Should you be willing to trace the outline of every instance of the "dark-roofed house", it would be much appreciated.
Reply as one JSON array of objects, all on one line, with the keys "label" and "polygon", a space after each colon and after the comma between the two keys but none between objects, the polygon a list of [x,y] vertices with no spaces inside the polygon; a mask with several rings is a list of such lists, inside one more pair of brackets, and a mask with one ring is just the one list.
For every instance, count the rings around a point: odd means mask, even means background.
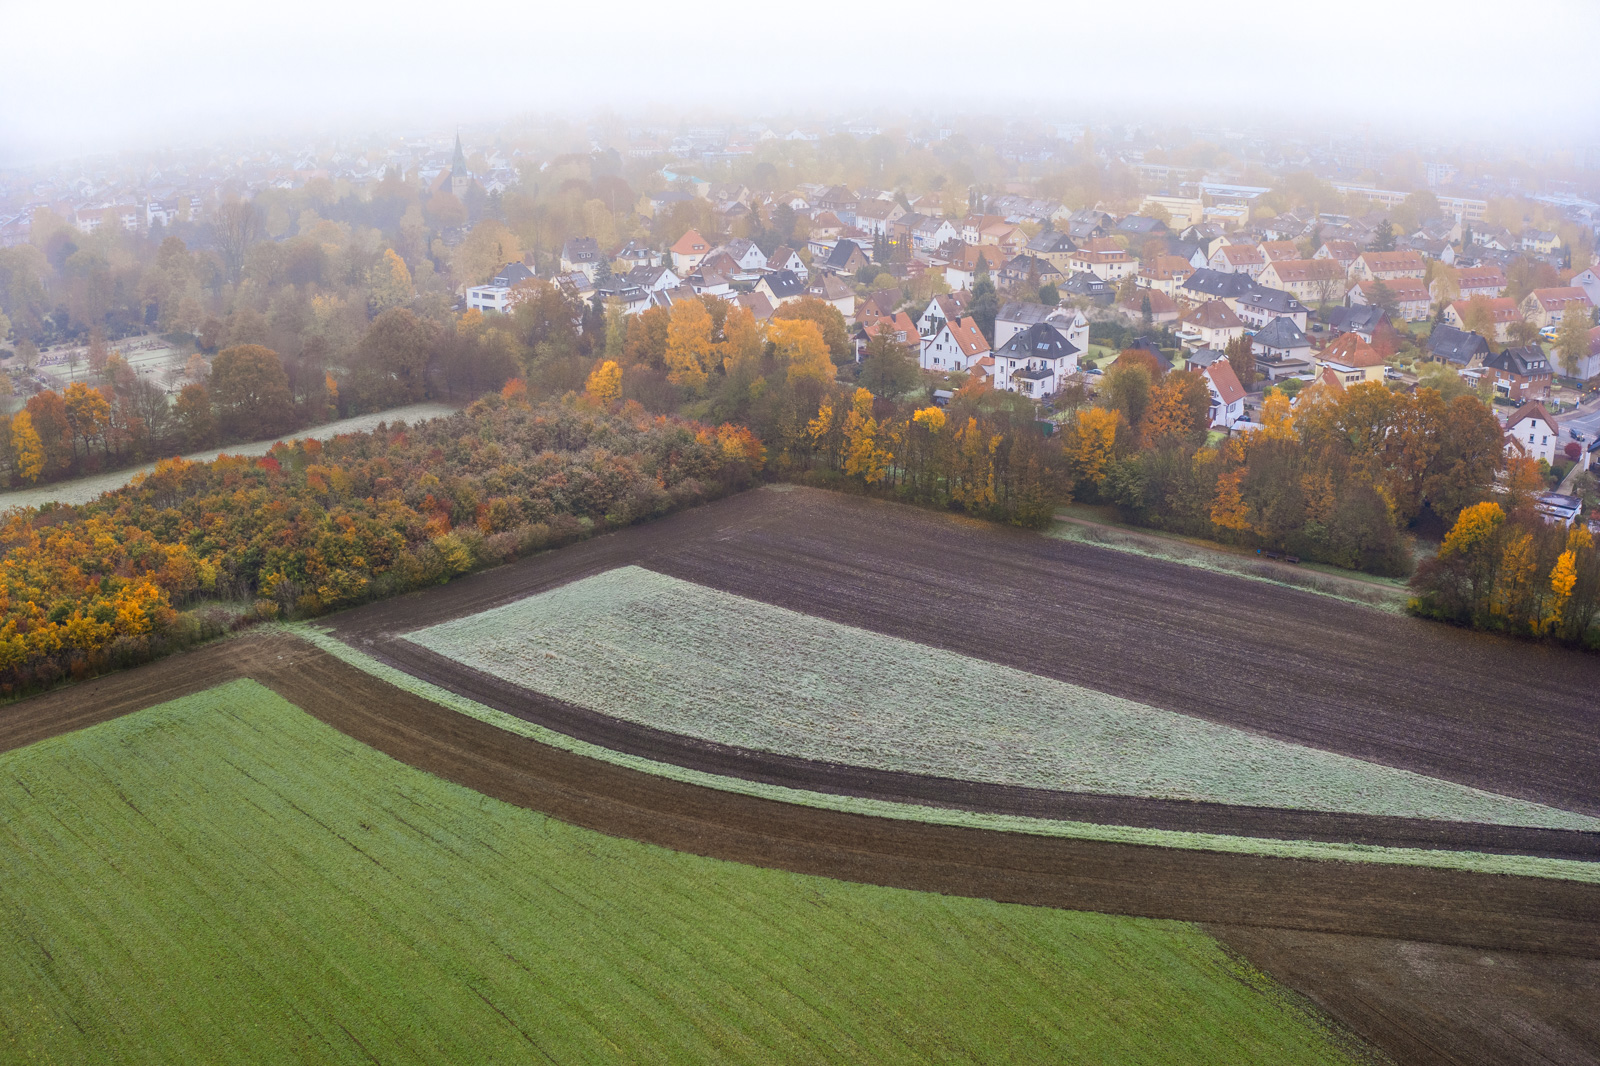
[{"label": "dark-roofed house", "polygon": [[1329,313],[1329,330],[1336,334],[1355,333],[1368,343],[1372,342],[1373,333],[1384,319],[1386,314],[1377,306],[1362,305],[1334,307]]},{"label": "dark-roofed house", "polygon": [[1084,272],[1074,272],[1062,283],[1057,287],[1062,296],[1083,297],[1101,304],[1110,304],[1115,298],[1115,287],[1092,273]]},{"label": "dark-roofed house", "polygon": [[1435,325],[1427,341],[1427,348],[1432,358],[1459,368],[1477,367],[1491,354],[1487,340],[1476,332],[1460,330],[1446,324]]},{"label": "dark-roofed house", "polygon": [[1239,297],[1235,303],[1235,311],[1248,327],[1256,329],[1265,328],[1274,318],[1289,317],[1302,332],[1307,326],[1309,310],[1297,297],[1285,291],[1260,285]]},{"label": "dark-roofed house", "polygon": [[1256,287],[1248,274],[1225,272],[1203,267],[1190,275],[1177,290],[1175,295],[1179,302],[1193,308],[1212,300],[1224,300],[1232,304]]},{"label": "dark-roofed house", "polygon": [[1252,339],[1258,367],[1269,381],[1278,381],[1287,377],[1310,373],[1314,369],[1309,340],[1292,318],[1286,316],[1271,319]]},{"label": "dark-roofed house", "polygon": [[1029,241],[1026,247],[1028,253],[1050,262],[1059,270],[1064,272],[1068,270],[1071,253],[1077,250],[1077,246],[1068,234],[1054,230],[1047,230],[1039,234]]},{"label": "dark-roofed house", "polygon": [[1008,301],[997,314],[994,327],[996,349],[1006,344],[1015,335],[1036,324],[1048,323],[1061,332],[1066,339],[1081,351],[1087,348],[1088,323],[1083,314],[1070,307],[1053,307],[1026,301]]},{"label": "dark-roofed house", "polygon": [[569,239],[563,244],[560,255],[560,267],[563,274],[581,271],[593,282],[601,261],[601,253],[596,239],[588,237],[577,237]]},{"label": "dark-roofed house", "polygon": [[1047,397],[1059,390],[1067,377],[1076,372],[1081,350],[1048,322],[1039,322],[1014,335],[995,352],[994,389],[1016,392],[1035,398]]},{"label": "dark-roofed house", "polygon": [[999,269],[998,275],[1002,284],[1011,285],[1019,284],[1035,277],[1040,284],[1047,282],[1054,283],[1059,282],[1063,277],[1062,272],[1047,260],[1023,253],[1016,256]]},{"label": "dark-roofed house", "polygon": [[1509,347],[1498,353],[1487,356],[1483,361],[1484,372],[1490,376],[1497,393],[1515,402],[1549,399],[1553,368],[1547,355],[1538,344],[1519,347]]},{"label": "dark-roofed house", "polygon": [[788,303],[797,302],[806,296],[806,283],[792,272],[784,270],[763,275],[756,284],[754,291],[762,293],[770,302],[775,309]]},{"label": "dark-roofed house", "polygon": [[856,297],[853,289],[838,277],[832,274],[821,274],[807,285],[807,295],[833,305],[846,319],[855,315]]},{"label": "dark-roofed house", "polygon": [[834,246],[823,263],[817,265],[819,269],[831,273],[853,275],[869,264],[868,257],[855,242],[847,239],[841,239]]},{"label": "dark-roofed house", "polygon": [[1206,348],[1222,350],[1231,342],[1244,334],[1244,325],[1224,300],[1211,300],[1185,313],[1180,320],[1181,327],[1176,335],[1185,348],[1190,350]]},{"label": "dark-roofed house", "polygon": [[1115,231],[1133,238],[1140,238],[1154,236],[1165,236],[1169,231],[1169,227],[1159,219],[1137,215],[1123,216],[1116,224]]}]

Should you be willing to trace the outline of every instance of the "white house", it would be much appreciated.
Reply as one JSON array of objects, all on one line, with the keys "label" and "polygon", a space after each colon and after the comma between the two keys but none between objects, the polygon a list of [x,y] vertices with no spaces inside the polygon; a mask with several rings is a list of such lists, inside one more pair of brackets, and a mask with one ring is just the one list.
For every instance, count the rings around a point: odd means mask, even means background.
[{"label": "white house", "polygon": [[1014,335],[995,352],[993,388],[1038,398],[1053,395],[1077,369],[1080,350],[1050,323],[1040,322]]},{"label": "white house", "polygon": [[1210,420],[1213,427],[1230,429],[1244,417],[1245,392],[1230,363],[1224,359],[1217,359],[1201,371],[1211,395]]},{"label": "white house", "polygon": [[750,271],[765,270],[768,266],[768,257],[752,242],[746,239],[736,238],[721,248],[734,260],[741,270]]},{"label": "white house", "polygon": [[923,370],[939,372],[968,370],[974,361],[989,354],[990,346],[973,319],[969,317],[942,321],[936,331],[922,338],[920,353],[920,364]]},{"label": "white house", "polygon": [[1056,328],[1071,345],[1081,352],[1088,348],[1088,322],[1082,312],[1070,307],[1051,308],[1041,304],[1024,301],[1008,301],[997,314],[994,328],[996,349],[1003,347],[1012,337],[1036,324],[1047,323]]},{"label": "white house", "polygon": [[1536,460],[1542,459],[1549,463],[1554,463],[1560,441],[1557,423],[1545,410],[1540,402],[1532,401],[1522,405],[1506,421],[1506,450],[1508,455],[1520,454]]},{"label": "white house", "polygon": [[773,254],[767,258],[765,270],[774,271],[788,271],[793,273],[803,281],[809,280],[809,271],[804,261],[794,249],[788,246],[780,246],[774,250]]},{"label": "white house", "polygon": [[1574,275],[1568,284],[1582,289],[1593,305],[1600,306],[1600,267],[1590,266]]}]

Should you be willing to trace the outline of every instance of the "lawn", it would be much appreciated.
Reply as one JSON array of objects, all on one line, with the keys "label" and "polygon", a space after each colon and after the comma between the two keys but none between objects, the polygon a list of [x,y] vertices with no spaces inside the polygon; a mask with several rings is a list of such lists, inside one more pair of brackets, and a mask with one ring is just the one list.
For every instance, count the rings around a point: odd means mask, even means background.
[{"label": "lawn", "polygon": [[[444,656],[536,691],[633,722],[721,743],[839,763],[1013,785],[1258,806],[1592,830],[1599,820],[1169,712],[1072,684],[797,613],[629,565],[491,610],[416,631],[407,638]],[[1195,677],[1193,684],[1243,684],[1245,679]]]},{"label": "lawn", "polygon": [[488,798],[391,760],[304,714],[262,686],[242,680],[0,756],[0,1062],[1069,1062],[1347,1062],[1345,1050],[1285,993],[1236,961],[1192,925],[1033,908],[858,885],[720,862],[599,835]]}]

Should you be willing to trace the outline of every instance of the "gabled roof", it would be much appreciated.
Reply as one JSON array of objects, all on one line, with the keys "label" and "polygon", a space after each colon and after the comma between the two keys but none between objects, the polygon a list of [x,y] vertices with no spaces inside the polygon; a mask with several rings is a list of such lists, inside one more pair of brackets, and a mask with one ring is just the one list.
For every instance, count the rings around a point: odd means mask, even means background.
[{"label": "gabled roof", "polygon": [[1282,283],[1344,279],[1345,271],[1338,260],[1329,258],[1320,260],[1283,260],[1274,262],[1268,266]]},{"label": "gabled roof", "polygon": [[560,257],[572,263],[590,262],[598,260],[600,256],[600,250],[596,239],[589,237],[575,237],[567,240],[563,245]]},{"label": "gabled roof", "polygon": [[1225,358],[1219,358],[1201,371],[1209,379],[1219,395],[1223,406],[1230,406],[1244,398],[1245,391],[1231,365]]},{"label": "gabled roof", "polygon": [[1522,377],[1540,376],[1552,373],[1552,367],[1548,357],[1539,344],[1517,347],[1509,347],[1498,353],[1484,359],[1484,365],[1492,368],[1506,371]]},{"label": "gabled roof", "polygon": [[1344,383],[1337,373],[1330,368],[1324,368],[1315,378],[1314,384],[1330,387],[1341,392],[1345,391]]},{"label": "gabled roof", "polygon": [[774,310],[773,305],[763,292],[757,291],[739,294],[733,302],[751,312],[757,322],[765,322],[771,318]]},{"label": "gabled roof", "polygon": [[510,287],[527,280],[534,278],[533,272],[522,262],[511,262],[506,265],[488,284],[499,287]]},{"label": "gabled roof", "polygon": [[1264,241],[1258,247],[1266,261],[1275,261],[1299,258],[1299,254],[1296,242],[1289,240],[1280,240],[1276,241]]},{"label": "gabled roof", "polygon": [[[1497,324],[1520,320],[1521,316],[1516,300],[1508,297],[1480,297],[1488,306],[1493,321]],[[1468,308],[1471,306],[1471,300],[1458,300],[1452,302],[1452,307],[1464,322]]]},{"label": "gabled roof", "polygon": [[1578,286],[1558,287],[1535,289],[1528,295],[1547,311],[1559,309],[1572,302],[1580,302],[1586,305],[1590,303],[1587,292]]},{"label": "gabled roof", "polygon": [[817,279],[812,281],[808,289],[809,294],[831,302],[848,297],[853,298],[854,290],[848,285],[836,276],[831,274],[823,274]]},{"label": "gabled roof", "polygon": [[1395,278],[1386,280],[1362,281],[1358,283],[1357,289],[1371,302],[1375,299],[1381,285],[1395,300],[1401,302],[1426,301],[1429,297],[1428,287],[1422,278]]},{"label": "gabled roof", "polygon": [[1260,250],[1256,247],[1243,244],[1232,244],[1220,247],[1214,255],[1226,258],[1228,262],[1237,265],[1247,265],[1260,264],[1266,261]]},{"label": "gabled roof", "polygon": [[1061,275],[1061,271],[1049,261],[1024,253],[1020,253],[1008,262],[1004,268],[1007,273],[1024,276],[1030,273],[1035,273],[1042,279]]},{"label": "gabled roof", "polygon": [[1136,314],[1142,314],[1145,300],[1149,301],[1151,315],[1170,314],[1179,311],[1179,306],[1175,300],[1162,291],[1151,288],[1138,288],[1125,300],[1121,301],[1121,306]]},{"label": "gabled roof", "polygon": [[1238,297],[1250,291],[1255,287],[1248,275],[1219,271],[1208,268],[1199,268],[1182,283],[1182,288],[1192,293],[1223,299]]},{"label": "gabled roof", "polygon": [[1384,361],[1377,351],[1356,333],[1350,332],[1339,336],[1321,352],[1321,361],[1354,368],[1361,368],[1382,365]]},{"label": "gabled roof", "polygon": [[1032,239],[1027,246],[1028,250],[1037,254],[1050,254],[1069,253],[1076,250],[1076,246],[1069,235],[1059,231],[1051,230],[1042,232]]},{"label": "gabled roof", "polygon": [[826,261],[825,265],[831,268],[840,269],[847,268],[852,255],[861,251],[856,243],[847,239],[839,240],[831,251]]},{"label": "gabled roof", "polygon": [[671,247],[672,252],[681,255],[703,254],[711,250],[708,243],[695,229],[689,229]]},{"label": "gabled roof", "polygon": [[775,299],[784,299],[804,295],[807,287],[793,271],[781,270],[764,275],[758,285],[765,285]]},{"label": "gabled roof", "polygon": [[1241,304],[1272,312],[1276,315],[1283,315],[1309,312],[1304,304],[1291,294],[1286,291],[1266,286],[1258,285],[1238,298]]},{"label": "gabled roof", "polygon": [[1007,301],[996,316],[996,322],[1015,323],[1025,327],[1045,321],[1056,309],[1039,303],[1023,301]]},{"label": "gabled roof", "polygon": [[973,318],[968,317],[949,321],[946,325],[954,341],[962,352],[969,357],[980,355],[990,351],[990,346]]},{"label": "gabled roof", "polygon": [[1426,264],[1422,255],[1418,252],[1409,250],[1387,252],[1371,251],[1362,252],[1357,258],[1364,263],[1370,271],[1409,270],[1426,270]]},{"label": "gabled roof", "polygon": [[1309,348],[1309,341],[1292,317],[1280,316],[1274,318],[1255,334],[1253,340],[1256,345],[1281,349]]},{"label": "gabled roof", "polygon": [[1505,424],[1507,431],[1512,430],[1522,421],[1533,418],[1541,419],[1548,425],[1554,428],[1557,424],[1538,401],[1530,401],[1525,403],[1510,415]]},{"label": "gabled roof", "polygon": [[1427,341],[1428,350],[1436,359],[1465,366],[1470,364],[1474,359],[1489,356],[1488,340],[1476,332],[1460,330],[1442,323],[1434,326]]},{"label": "gabled roof", "polygon": [[1242,328],[1243,324],[1231,308],[1222,299],[1212,299],[1193,309],[1183,316],[1182,321],[1189,323],[1201,328],[1216,329]]},{"label": "gabled roof", "polygon": [[1317,251],[1327,250],[1328,254],[1327,258],[1331,258],[1337,261],[1352,262],[1361,253],[1354,241],[1336,239],[1325,241]]},{"label": "gabled roof", "polygon": [[1381,308],[1371,305],[1353,305],[1333,308],[1329,314],[1329,325],[1331,330],[1342,333],[1354,333],[1358,332],[1371,333],[1385,317],[1385,313]]},{"label": "gabled roof", "polygon": [[1079,349],[1068,341],[1057,329],[1045,322],[1039,322],[1013,335],[999,350],[999,355],[1011,358],[1031,358],[1055,360],[1078,354]]}]

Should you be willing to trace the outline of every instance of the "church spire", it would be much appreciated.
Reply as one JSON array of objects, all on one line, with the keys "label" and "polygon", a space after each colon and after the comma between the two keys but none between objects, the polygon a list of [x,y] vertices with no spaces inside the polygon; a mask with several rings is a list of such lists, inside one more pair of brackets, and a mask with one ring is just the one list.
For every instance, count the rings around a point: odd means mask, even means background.
[{"label": "church spire", "polygon": [[452,175],[458,177],[464,177],[468,174],[467,163],[458,129],[455,141],[454,155],[452,163]]}]

